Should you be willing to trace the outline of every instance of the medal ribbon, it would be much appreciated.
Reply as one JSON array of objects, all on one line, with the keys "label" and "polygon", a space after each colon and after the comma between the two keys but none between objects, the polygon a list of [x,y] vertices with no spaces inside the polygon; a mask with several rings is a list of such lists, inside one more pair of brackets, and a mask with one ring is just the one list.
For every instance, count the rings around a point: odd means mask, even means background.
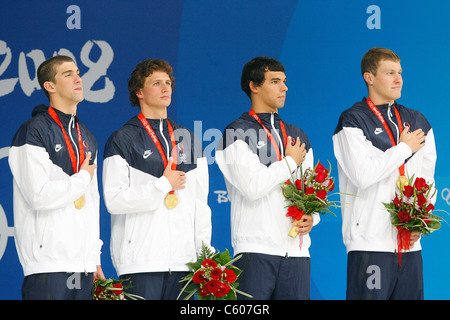
[{"label": "medal ribbon", "polygon": [[[276,152],[278,159],[278,160],[282,160],[280,149],[275,141],[272,134],[271,133],[264,125],[260,119],[255,112],[254,112],[252,108],[249,113],[263,128],[266,134],[269,138],[272,144],[272,145]],[[282,131],[284,143],[284,148],[286,148],[287,142],[287,136],[284,124],[280,119],[280,126]],[[301,251],[303,240],[303,235],[300,235],[299,238],[300,242],[299,247]],[[303,214],[302,215],[298,217],[300,221]]]},{"label": "medal ribbon", "polygon": [[[272,145],[276,152],[278,160],[282,160],[280,149],[282,147],[279,147],[270,131],[266,128],[260,119],[255,112],[254,112],[252,108],[249,113],[262,127],[270,140]],[[280,119],[280,126],[282,131],[284,143],[284,147],[286,147],[287,141],[287,137],[285,128],[284,124]]]},{"label": "medal ribbon", "polygon": [[48,110],[49,114],[60,127],[64,136],[66,145],[67,146],[71,161],[74,172],[77,173],[79,170],[79,168],[84,161],[85,158],[83,142],[82,141],[81,133],[78,122],[76,123],[77,129],[78,142],[80,151],[79,150],[80,158],[79,167],[77,167],[77,158],[69,138],[59,118],[54,109],[50,106]]},{"label": "medal ribbon", "polygon": [[[390,138],[392,145],[395,146],[396,142],[391,131],[381,113],[373,102],[368,98],[367,97],[367,102],[369,107],[378,118],[383,125]],[[401,118],[399,113],[396,107],[393,105],[394,110],[399,126],[399,130],[401,135],[403,131],[403,127]],[[403,176],[405,175],[405,165],[404,163],[400,166],[399,171],[400,169],[400,175]]]},{"label": "medal ribbon", "polygon": [[[161,144],[157,137],[155,133],[144,116],[141,111],[138,117],[139,119],[148,133],[152,140],[155,144],[164,162],[164,169],[167,167],[168,161],[167,157],[164,152],[162,148]],[[171,142],[173,150],[172,154],[173,160],[172,167],[171,165],[172,170],[176,170],[177,166],[177,156],[176,143],[174,135],[173,128],[170,123],[168,119],[167,120],[167,121],[170,137]],[[174,193],[174,191],[173,190],[168,193]]]}]

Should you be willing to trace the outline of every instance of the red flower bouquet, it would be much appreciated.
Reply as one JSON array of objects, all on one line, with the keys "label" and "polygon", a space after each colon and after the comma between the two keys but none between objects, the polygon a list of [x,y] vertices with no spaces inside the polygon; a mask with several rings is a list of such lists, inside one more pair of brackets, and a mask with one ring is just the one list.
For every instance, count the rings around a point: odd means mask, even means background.
[{"label": "red flower bouquet", "polygon": [[[328,171],[319,161],[313,169],[309,168],[303,173],[301,165],[300,168],[300,177],[296,178],[293,175],[282,187],[282,192],[288,204],[287,206],[288,210],[286,216],[292,218],[292,223],[299,222],[305,214],[310,215],[315,212],[322,214],[328,213],[335,215],[328,207],[339,207],[337,201],[328,201],[328,193],[334,189],[335,185],[333,178],[330,176],[331,170],[331,163]],[[297,228],[294,224],[288,233],[290,237],[294,238],[298,235]]]},{"label": "red flower bouquet", "polygon": [[189,293],[184,300],[190,299],[194,294],[200,300],[236,300],[236,292],[251,298],[251,296],[241,291],[237,290],[238,284],[236,281],[241,271],[240,269],[231,264],[238,260],[241,256],[231,259],[228,250],[222,253],[218,252],[214,254],[208,247],[203,245],[201,255],[197,261],[187,264],[193,271],[181,280],[187,282],[180,293],[179,298],[183,292]]},{"label": "red flower bouquet", "polygon": [[134,300],[143,299],[142,297],[135,295],[127,293],[125,291],[127,287],[122,286],[122,282],[126,280],[104,279],[100,280],[98,279],[94,281],[93,288],[93,300],[127,300],[127,298]]},{"label": "red flower bouquet", "polygon": [[416,231],[425,236],[437,230],[441,227],[440,221],[442,218],[432,213],[435,206],[431,203],[436,191],[432,184],[428,184],[423,178],[417,178],[411,177],[408,181],[400,190],[400,194],[395,196],[392,202],[383,204],[387,210],[391,214],[392,224],[397,227],[398,232],[397,241],[398,245],[399,263],[402,264],[400,259],[402,250],[410,250],[410,238],[411,232]]}]

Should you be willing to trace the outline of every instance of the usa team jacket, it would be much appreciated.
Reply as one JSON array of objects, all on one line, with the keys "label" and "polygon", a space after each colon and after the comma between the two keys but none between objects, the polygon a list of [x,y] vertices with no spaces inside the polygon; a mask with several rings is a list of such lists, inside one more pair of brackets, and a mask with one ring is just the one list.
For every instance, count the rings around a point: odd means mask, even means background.
[{"label": "usa team jacket", "polygon": [[[186,172],[186,188],[175,191],[179,204],[173,209],[166,208],[164,200],[171,188],[169,181],[163,176],[164,162],[156,146],[136,115],[122,127],[111,135],[106,144],[104,154],[103,177],[104,197],[107,208],[111,215],[111,257],[118,275],[145,272],[178,271],[188,271],[186,263],[196,261],[203,244],[210,246],[212,229],[211,220],[211,211],[207,203],[209,184],[207,159],[203,155],[202,147],[191,131],[169,119],[174,130],[178,160],[177,170]],[[166,119],[155,120],[147,119],[161,144],[166,155],[172,156],[172,148]]]},{"label": "usa team jacket", "polygon": [[[283,159],[279,161],[271,143],[261,126],[247,111],[239,118],[227,126],[218,147],[215,156],[218,166],[223,174],[231,203],[231,235],[234,254],[245,252],[254,252],[280,256],[309,257],[309,249],[311,240],[309,235],[303,236],[303,243],[300,250],[300,241],[298,237],[294,239],[288,236],[291,225],[291,218],[286,216],[287,211],[286,202],[281,191],[282,184],[290,178],[297,166],[295,160],[289,156],[284,157],[284,149],[283,136],[280,127],[280,118],[278,113],[263,113],[258,115],[265,127],[271,131],[281,149]],[[286,134],[294,138],[299,137],[302,143],[306,144],[307,154],[302,168],[313,167],[313,152],[306,134],[299,128],[285,122]],[[320,219],[318,215],[314,214],[314,224],[318,223]]]},{"label": "usa team jacket", "polygon": [[[15,135],[9,153],[9,163],[13,176],[13,190],[15,241],[18,254],[25,275],[50,272],[94,272],[100,263],[100,251],[102,244],[99,235],[99,196],[96,171],[92,179],[85,169],[75,174],[60,126],[50,117],[47,106],[41,105],[33,109],[32,118],[23,124]],[[55,109],[60,120],[71,140],[75,152],[79,160],[79,148],[75,123],[79,122],[85,152],[90,151],[95,163],[97,152],[97,141],[89,130],[79,121],[77,116],[65,114]],[[82,194],[85,198],[85,206],[81,209],[75,208],[74,203]]]},{"label": "usa team jacket", "polygon": [[[338,163],[339,185],[340,192],[347,195],[341,195],[343,224],[342,228],[343,240],[348,252],[353,250],[395,252],[397,248],[397,229],[392,226],[390,215],[385,209],[382,203],[391,202],[395,196],[396,190],[396,181],[399,175],[399,168],[406,160],[406,172],[408,176],[421,177],[430,183],[434,182],[435,163],[437,158],[433,131],[429,123],[421,113],[415,110],[409,109],[395,102],[395,106],[399,112],[404,127],[410,125],[410,132],[420,128],[426,133],[425,146],[414,154],[406,143],[399,143],[393,146],[388,135],[380,121],[367,105],[367,101],[363,99],[341,114],[340,118],[333,137],[334,152]],[[392,105],[378,105],[379,109],[397,141],[399,136],[399,126]],[[420,241],[417,241],[411,250],[421,250]]]}]

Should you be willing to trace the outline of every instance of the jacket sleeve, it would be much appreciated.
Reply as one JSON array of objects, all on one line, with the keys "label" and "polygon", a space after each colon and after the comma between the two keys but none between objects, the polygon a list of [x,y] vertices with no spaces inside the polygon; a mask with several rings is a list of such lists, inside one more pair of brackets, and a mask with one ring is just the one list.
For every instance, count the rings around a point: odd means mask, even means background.
[{"label": "jacket sleeve", "polygon": [[423,154],[422,165],[422,177],[431,183],[434,183],[435,168],[437,159],[437,155],[435,142],[434,133],[432,128],[427,134],[424,147],[421,149]]},{"label": "jacket sleeve", "polygon": [[333,144],[335,157],[345,174],[356,187],[364,189],[386,178],[394,173],[408,157],[412,155],[412,151],[406,143],[401,143],[388,149],[384,152],[374,147],[365,137],[361,129],[357,128],[343,127],[340,131],[333,136]]},{"label": "jacket sleeve", "polygon": [[[427,134],[425,139],[425,143],[423,147],[415,153],[413,157],[408,161],[406,165],[406,169],[410,176],[419,177],[424,178],[428,184],[434,184],[435,182],[434,176],[435,172],[435,168],[437,157],[434,134],[432,129],[430,129]],[[436,201],[437,191],[432,200],[433,204]]]},{"label": "jacket sleeve", "polygon": [[250,200],[256,200],[261,198],[271,192],[275,188],[280,188],[280,184],[290,178],[291,174],[297,167],[295,160],[292,157],[288,156],[279,161],[273,163],[268,167],[260,162],[258,157],[243,140],[237,140],[224,149],[216,151],[216,161],[226,180],[239,190],[243,196]]},{"label": "jacket sleeve", "polygon": [[124,214],[141,212],[154,210],[164,204],[164,198],[172,188],[167,178],[163,176],[159,178],[153,178],[149,175],[147,179],[138,179],[139,175],[135,173],[136,169],[132,168],[119,154],[105,158],[103,162],[103,171],[102,175],[104,198],[105,204],[108,210],[112,214]]},{"label": "jacket sleeve", "polygon": [[55,164],[51,161],[45,148],[27,144],[19,146],[12,146],[9,151],[9,164],[15,181],[29,206],[35,210],[52,210],[64,207],[76,200],[86,191],[91,181],[90,174],[85,170],[81,170],[80,172],[66,178],[60,178],[64,175],[59,175],[55,178]]},{"label": "jacket sleeve", "polygon": [[211,245],[212,230],[211,215],[211,210],[208,204],[209,182],[209,177],[207,157],[197,158],[196,179],[196,194],[195,207],[196,205],[195,214],[195,243],[197,255],[200,254],[203,244],[208,247],[214,252],[214,249]]}]

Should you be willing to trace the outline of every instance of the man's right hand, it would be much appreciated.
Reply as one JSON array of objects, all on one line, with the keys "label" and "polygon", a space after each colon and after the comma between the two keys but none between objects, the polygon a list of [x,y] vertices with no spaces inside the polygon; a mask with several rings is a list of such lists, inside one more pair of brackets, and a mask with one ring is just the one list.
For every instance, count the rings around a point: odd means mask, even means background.
[{"label": "man's right hand", "polygon": [[290,156],[296,161],[297,165],[298,165],[304,161],[305,159],[306,154],[305,143],[301,143],[301,142],[298,136],[296,140],[294,145],[293,142],[293,138],[289,136],[288,139],[285,154],[287,155],[285,156]]},{"label": "man's right hand", "polygon": [[171,157],[170,157],[167,165],[164,171],[163,176],[165,176],[169,181],[172,187],[172,190],[176,190],[183,189],[185,188],[186,178],[186,173],[182,171],[174,170],[173,171],[171,167],[173,162],[173,158]]},{"label": "man's right hand", "polygon": [[88,171],[91,177],[91,179],[93,178],[95,169],[97,168],[97,165],[95,163],[91,165],[89,163],[91,159],[91,152],[88,152],[86,155],[85,159],[82,164],[80,168],[80,170],[84,170]]},{"label": "man's right hand", "polygon": [[406,127],[405,127],[401,135],[400,136],[399,142],[405,142],[411,149],[413,153],[417,152],[419,150],[423,147],[425,143],[425,135],[422,129],[418,129],[413,132],[409,132],[410,127],[408,126]]}]

